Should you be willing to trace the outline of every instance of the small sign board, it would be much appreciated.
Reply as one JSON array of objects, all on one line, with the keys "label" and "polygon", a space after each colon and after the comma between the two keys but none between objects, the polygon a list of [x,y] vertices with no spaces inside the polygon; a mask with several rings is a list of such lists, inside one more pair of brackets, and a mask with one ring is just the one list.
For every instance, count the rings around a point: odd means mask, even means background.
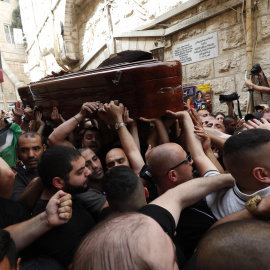
[{"label": "small sign board", "polygon": [[180,61],[182,65],[185,65],[205,60],[213,58],[218,56],[217,32],[192,40],[184,43],[177,44],[173,46],[173,56],[174,60],[176,60]]}]

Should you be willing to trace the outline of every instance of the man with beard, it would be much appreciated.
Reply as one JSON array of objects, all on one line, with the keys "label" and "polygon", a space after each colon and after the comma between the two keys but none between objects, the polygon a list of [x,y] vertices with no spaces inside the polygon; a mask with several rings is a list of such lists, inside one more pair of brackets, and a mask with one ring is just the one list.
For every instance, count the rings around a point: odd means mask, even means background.
[{"label": "man with beard", "polygon": [[13,200],[17,201],[28,185],[34,178],[38,177],[37,166],[41,156],[46,149],[45,145],[42,144],[42,140],[39,134],[35,132],[28,132],[23,134],[18,138],[17,145],[17,154],[20,159],[23,163],[25,167],[20,167],[16,168],[17,173],[14,184],[12,198]]},{"label": "man with beard", "polygon": [[[49,199],[60,189],[71,194],[72,195],[87,191],[89,186],[88,181],[88,177],[90,173],[89,169],[85,165],[85,160],[81,155],[79,151],[73,148],[65,146],[56,146],[48,149],[42,156],[38,165],[38,172],[44,186],[44,189],[39,200],[34,208],[33,212],[34,216],[40,213],[45,209]],[[36,248],[39,254],[52,257],[60,262],[64,267],[68,267],[72,262],[73,256],[77,246],[88,231],[93,227],[95,223],[92,217],[84,207],[80,203],[77,199],[73,199],[73,212],[72,217],[68,223],[53,229],[41,237],[36,243]]]},{"label": "man with beard", "polygon": [[89,213],[95,217],[97,217],[103,208],[107,207],[108,205],[104,191],[104,172],[100,160],[97,156],[91,149],[87,148],[80,148],[79,151],[85,160],[85,166],[90,170],[90,174],[88,176],[89,189],[85,193],[77,194],[76,197],[79,201],[81,201],[84,206],[88,211]]}]

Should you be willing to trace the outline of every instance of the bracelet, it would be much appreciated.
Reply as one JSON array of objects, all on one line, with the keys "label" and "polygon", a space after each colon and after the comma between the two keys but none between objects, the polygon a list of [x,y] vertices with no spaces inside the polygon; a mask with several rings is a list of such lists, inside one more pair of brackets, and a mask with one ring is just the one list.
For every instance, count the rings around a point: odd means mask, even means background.
[{"label": "bracelet", "polygon": [[75,118],[78,123],[79,125],[80,123],[76,117],[74,115],[73,118]]},{"label": "bracelet", "polygon": [[29,123],[31,120],[32,119],[26,120],[24,116],[23,120],[24,122]]},{"label": "bracelet", "polygon": [[250,213],[259,218],[264,220],[268,220],[268,218],[260,214],[257,207],[257,205],[261,202],[262,198],[260,195],[255,195],[254,197],[249,200],[245,203],[246,208]]}]

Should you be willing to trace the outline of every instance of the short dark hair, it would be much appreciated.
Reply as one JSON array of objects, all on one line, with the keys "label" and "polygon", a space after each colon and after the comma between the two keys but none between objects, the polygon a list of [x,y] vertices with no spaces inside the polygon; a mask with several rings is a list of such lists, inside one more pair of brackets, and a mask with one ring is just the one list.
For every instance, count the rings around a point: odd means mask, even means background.
[{"label": "short dark hair", "polygon": [[245,269],[269,269],[270,259],[269,253],[270,251],[269,243],[270,239],[270,226],[267,222],[255,220],[243,220],[241,221],[235,221],[222,224],[210,230],[206,234],[201,240],[197,247],[197,251],[196,270],[202,270],[207,269],[211,270],[218,269],[222,270]]},{"label": "short dark hair", "polygon": [[145,198],[144,189],[142,184],[139,178],[132,169],[126,166],[117,166],[106,172],[105,177],[105,190],[107,199],[110,207],[117,211],[123,212],[126,211],[135,211],[139,209],[144,206]]},{"label": "short dark hair", "polygon": [[12,268],[13,267],[16,265],[17,261],[17,253],[15,244],[13,240],[10,236],[10,234],[8,231],[4,230],[0,230],[0,261],[1,263],[6,256]]},{"label": "short dark hair", "polygon": [[40,134],[36,132],[30,131],[28,132],[26,132],[20,135],[17,140],[17,146],[19,146],[19,142],[21,138],[35,138],[36,136],[40,138],[40,139],[42,143],[42,138]]},{"label": "short dark hair", "polygon": [[219,113],[216,113],[215,117],[217,117],[218,115],[222,115],[225,119],[225,114],[221,112],[217,112]]},{"label": "short dark hair", "polygon": [[44,186],[49,189],[53,188],[52,181],[54,177],[61,177],[66,183],[69,179],[69,174],[73,168],[71,162],[78,160],[81,156],[80,152],[76,149],[71,147],[65,146],[55,146],[50,148],[46,151],[42,155],[38,165],[38,173],[42,181]]},{"label": "short dark hair", "polygon": [[82,138],[84,138],[86,131],[92,131],[97,132],[101,135],[103,134],[101,132],[98,128],[94,127],[87,127],[89,128],[85,128],[82,135]]},{"label": "short dark hair", "polygon": [[257,147],[258,148],[269,142],[270,142],[270,132],[269,130],[261,129],[250,129],[252,130],[247,130],[240,133],[232,136],[225,142],[223,150],[223,157],[226,158],[226,157],[231,155],[237,153],[237,154],[242,153],[249,151],[255,151]]},{"label": "short dark hair", "polygon": [[228,123],[228,121],[232,120],[233,121],[237,121],[237,118],[236,117],[227,115],[227,116],[224,117],[223,121],[224,127],[225,125],[225,128]]}]

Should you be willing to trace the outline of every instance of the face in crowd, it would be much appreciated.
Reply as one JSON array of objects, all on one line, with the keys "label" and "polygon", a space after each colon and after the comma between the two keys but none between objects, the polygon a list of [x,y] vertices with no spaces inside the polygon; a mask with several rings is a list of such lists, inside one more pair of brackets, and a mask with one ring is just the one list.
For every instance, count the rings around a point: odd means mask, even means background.
[{"label": "face in crowd", "polygon": [[218,120],[214,118],[212,119],[208,122],[206,126],[209,128],[210,128],[216,129],[224,133],[225,132],[225,128],[223,124],[224,123],[222,123]]},{"label": "face in crowd", "polygon": [[17,153],[19,157],[25,166],[27,171],[36,171],[39,160],[45,150],[45,145],[42,145],[41,137],[37,135],[33,135],[32,137],[30,136],[26,137],[22,136],[19,139],[17,143],[18,145],[17,149]]},{"label": "face in crowd", "polygon": [[88,177],[90,181],[98,181],[104,178],[104,172],[100,160],[94,152],[90,149],[86,149],[85,151],[81,152],[82,157],[85,159],[85,166],[89,169],[90,173]]},{"label": "face in crowd", "polygon": [[123,165],[124,166],[130,167],[130,165],[126,155],[122,149],[118,148],[114,148],[107,153],[106,158],[106,165],[108,170],[112,169],[114,167]]},{"label": "face in crowd", "polygon": [[85,165],[85,160],[82,156],[76,160],[71,162],[72,168],[73,168],[70,172],[68,181],[65,181],[65,185],[64,189],[66,193],[67,192],[71,194],[77,194],[82,193],[87,191],[89,187],[89,183],[88,176],[90,175],[90,171]]},{"label": "face in crowd", "polygon": [[206,110],[199,110],[198,113],[201,119],[204,117],[210,116],[210,113]]},{"label": "face in crowd", "polygon": [[101,145],[101,136],[99,131],[97,130],[86,130],[83,137],[82,142],[82,147],[90,148],[93,152],[97,153],[100,151]]}]

